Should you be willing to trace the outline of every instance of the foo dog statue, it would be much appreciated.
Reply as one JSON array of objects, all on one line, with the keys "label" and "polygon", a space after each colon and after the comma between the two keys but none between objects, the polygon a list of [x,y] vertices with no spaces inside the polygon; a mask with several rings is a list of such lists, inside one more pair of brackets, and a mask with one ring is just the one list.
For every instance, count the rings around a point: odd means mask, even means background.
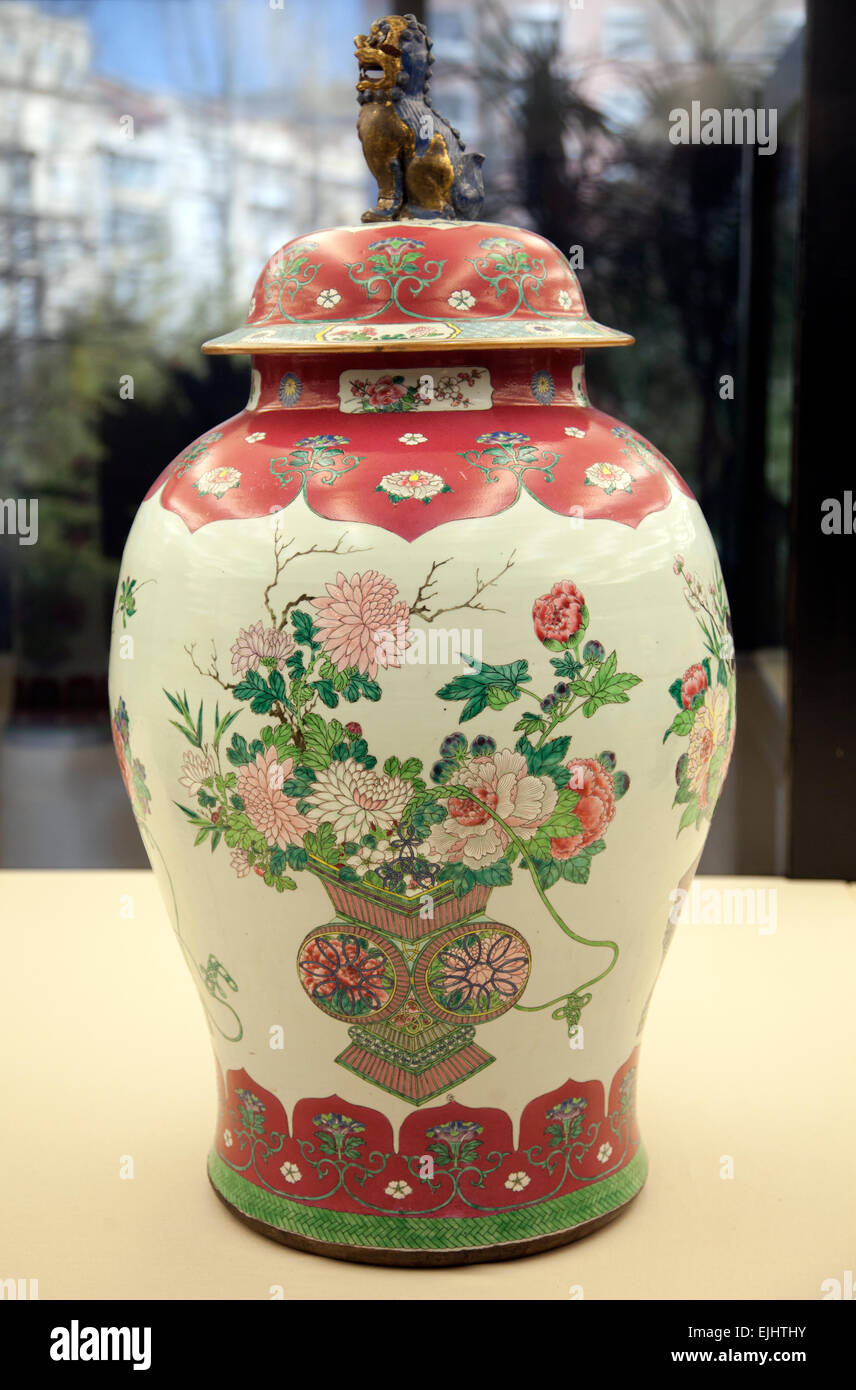
[{"label": "foo dog statue", "polygon": [[431,108],[428,92],[432,45],[424,25],[411,14],[381,18],[373,23],[369,34],[355,37],[360,76],[357,86],[359,104],[358,131],[368,165],[378,184],[376,206],[362,215],[363,222],[416,218],[478,219],[483,199],[482,153],[467,153],[458,131]]}]

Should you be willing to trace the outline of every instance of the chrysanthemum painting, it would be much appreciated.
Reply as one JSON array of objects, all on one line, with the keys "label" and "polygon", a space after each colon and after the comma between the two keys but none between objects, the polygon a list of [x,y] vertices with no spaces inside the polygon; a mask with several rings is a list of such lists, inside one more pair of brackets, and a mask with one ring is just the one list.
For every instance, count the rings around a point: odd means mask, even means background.
[{"label": "chrysanthemum painting", "polygon": [[400,778],[370,769],[348,757],[316,772],[312,797],[314,812],[319,821],[329,823],[338,837],[345,841],[358,841],[367,834],[379,831],[388,832],[397,825],[412,794],[412,786]]},{"label": "chrysanthemum painting", "polygon": [[252,825],[260,832],[268,846],[276,846],[284,850],[290,844],[299,843],[308,831],[314,828],[316,821],[298,811],[296,798],[284,794],[282,787],[290,778],[293,768],[293,761],[287,758],[283,763],[279,762],[276,748],[272,746],[266,752],[257,754],[254,763],[242,767],[237,779],[237,793]]},{"label": "chrysanthemum painting", "polygon": [[375,679],[380,667],[396,667],[402,664],[404,650],[409,644],[410,609],[407,603],[399,598],[396,584],[374,569],[354,575],[348,580],[340,570],[334,582],[326,584],[327,595],[312,599],[317,615],[316,621],[323,647],[341,673],[350,667]]},{"label": "chrysanthemum painting", "polygon": [[295,642],[290,632],[272,627],[265,628],[261,620],[247,628],[241,629],[231,649],[233,675],[241,675],[250,670],[257,671],[261,665],[268,669],[285,670],[287,659],[295,652]]}]

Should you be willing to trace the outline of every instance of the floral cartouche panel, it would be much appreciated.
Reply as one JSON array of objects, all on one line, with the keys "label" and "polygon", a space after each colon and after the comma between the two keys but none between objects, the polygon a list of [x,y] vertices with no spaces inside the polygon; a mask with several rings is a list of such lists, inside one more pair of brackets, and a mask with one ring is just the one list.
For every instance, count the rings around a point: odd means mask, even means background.
[{"label": "floral cartouche panel", "polygon": [[[662,957],[673,890],[694,872],[727,766],[735,728],[734,661],[727,604],[712,542],[697,504],[668,461],[638,434],[590,405],[583,370],[583,344],[626,340],[588,319],[576,279],[559,253],[536,236],[484,225],[422,222],[412,237],[383,224],[322,233],[277,252],[259,283],[246,327],[218,344],[254,350],[248,408],[202,436],[163,472],[142,504],[126,548],[114,618],[111,688],[114,740],[132,805],[208,1020],[221,1076],[221,1110],[208,1172],[222,1199],[267,1232],[312,1249],[401,1262],[455,1262],[555,1244],[617,1212],[646,1177],[634,1108],[639,1032]],[[393,335],[381,359],[355,350],[369,325]],[[462,331],[443,347],[410,331],[440,322]]]}]

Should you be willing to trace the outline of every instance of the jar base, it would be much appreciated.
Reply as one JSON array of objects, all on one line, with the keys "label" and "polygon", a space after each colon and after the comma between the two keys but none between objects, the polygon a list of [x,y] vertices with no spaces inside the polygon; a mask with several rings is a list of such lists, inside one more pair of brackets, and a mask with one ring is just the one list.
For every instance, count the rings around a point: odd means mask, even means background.
[{"label": "jar base", "polygon": [[[281,1227],[252,1214],[230,1199],[217,1183],[209,1160],[208,1175],[212,1188],[225,1207],[253,1231],[295,1249],[337,1260],[382,1266],[432,1268],[472,1265],[527,1257],[568,1244],[591,1234],[620,1216],[641,1191],[647,1175],[647,1159],[641,1149],[629,1164],[612,1179],[572,1194],[588,1207],[599,1205],[597,1188],[601,1188],[604,1200],[614,1199],[615,1204],[564,1229],[490,1244],[444,1248],[418,1248],[381,1247],[324,1240]],[[448,1227],[452,1218],[441,1218],[430,1223],[433,1227]],[[252,1188],[252,1184],[241,1181],[242,1189]],[[239,1197],[247,1206],[245,1192]],[[611,1184],[610,1195],[604,1190]],[[338,1214],[330,1212],[333,1220]]]}]

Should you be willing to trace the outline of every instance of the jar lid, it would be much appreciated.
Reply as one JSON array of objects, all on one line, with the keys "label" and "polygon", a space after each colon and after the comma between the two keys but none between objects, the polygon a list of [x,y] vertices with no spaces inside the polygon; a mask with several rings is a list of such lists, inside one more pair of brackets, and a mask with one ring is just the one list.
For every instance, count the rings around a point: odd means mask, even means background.
[{"label": "jar lid", "polygon": [[589,316],[574,269],[554,245],[532,231],[477,220],[483,200],[482,154],[468,150],[459,132],[433,107],[429,92],[433,53],[427,30],[412,14],[383,16],[355,40],[359,113],[357,128],[367,163],[378,184],[376,205],[363,214],[361,225],[327,229],[288,242],[271,257],[258,280],[243,327],[204,343],[206,353],[361,350],[514,347],[543,337],[556,346],[579,348],[633,344],[632,336],[600,324]]},{"label": "jar lid", "polygon": [[554,345],[577,348],[631,345],[634,337],[598,323],[588,314],[578,280],[566,257],[548,240],[528,230],[484,222],[409,219],[324,230],[286,243],[269,259],[256,284],[243,327],[204,343],[205,353],[273,353],[288,350],[366,350],[419,348],[510,347],[545,339]]}]

